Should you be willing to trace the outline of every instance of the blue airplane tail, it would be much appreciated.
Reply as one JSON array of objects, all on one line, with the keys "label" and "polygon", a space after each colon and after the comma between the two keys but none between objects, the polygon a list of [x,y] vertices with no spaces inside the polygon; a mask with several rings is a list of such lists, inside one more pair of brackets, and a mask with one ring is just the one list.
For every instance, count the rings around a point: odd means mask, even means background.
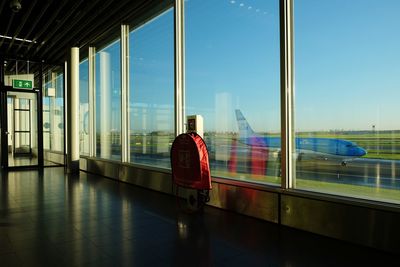
[{"label": "blue airplane tail", "polygon": [[251,127],[245,118],[242,113],[239,109],[236,109],[235,111],[236,115],[236,119],[238,124],[239,132],[239,138],[243,140],[244,139],[248,139],[246,138],[257,136],[257,135]]}]

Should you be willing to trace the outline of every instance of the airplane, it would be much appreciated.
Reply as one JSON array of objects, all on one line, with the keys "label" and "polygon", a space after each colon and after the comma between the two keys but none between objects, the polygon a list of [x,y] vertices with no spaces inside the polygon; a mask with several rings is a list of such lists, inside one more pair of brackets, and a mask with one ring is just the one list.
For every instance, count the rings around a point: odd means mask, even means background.
[{"label": "airplane", "polygon": [[[342,166],[346,166],[347,162],[355,158],[361,157],[367,154],[367,152],[364,148],[360,147],[355,143],[347,140],[330,138],[311,138],[295,137],[295,143],[296,153],[298,161],[306,159],[319,159],[326,160],[331,159],[340,162]],[[249,146],[263,148],[280,151],[281,145],[281,137],[267,137],[261,136],[255,133],[240,110],[236,109],[235,112],[239,130],[239,142],[240,142]]]}]

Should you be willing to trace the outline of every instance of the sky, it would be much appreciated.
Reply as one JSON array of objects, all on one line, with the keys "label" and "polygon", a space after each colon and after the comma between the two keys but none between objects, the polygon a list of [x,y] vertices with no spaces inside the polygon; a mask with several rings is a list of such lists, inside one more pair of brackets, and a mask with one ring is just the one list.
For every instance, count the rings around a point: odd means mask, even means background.
[{"label": "sky", "polygon": [[280,123],[279,109],[279,19],[278,1],[211,1],[190,0],[185,3],[186,55],[186,92],[187,114],[203,114],[206,129],[213,131],[236,131],[237,127],[234,115],[234,109],[241,109],[255,130],[262,131],[278,131]]},{"label": "sky", "polygon": [[332,0],[328,1],[306,0],[295,1],[295,30],[296,98],[296,129],[302,130],[313,129],[371,130],[374,124],[378,130],[400,130],[399,111],[400,107],[397,103],[400,98],[400,36],[397,34],[400,22],[400,1],[394,0]]},{"label": "sky", "polygon": [[[360,0],[295,0],[294,16],[295,32],[295,125],[296,131],[333,130],[371,130],[374,124],[378,130],[395,130],[400,128],[398,99],[400,99],[400,38],[398,34],[400,1]],[[186,7],[186,57],[186,83],[188,108],[201,106],[197,99],[205,98],[211,100],[205,105],[215,117],[216,105],[211,96],[225,91],[231,94],[232,109],[239,108],[256,131],[279,131],[279,34],[278,1],[242,1],[188,0]],[[232,116],[223,115],[232,120]],[[219,124],[216,118],[215,126]]]},{"label": "sky", "polygon": [[[398,32],[400,17],[400,0],[294,0],[295,34],[295,127],[296,131],[371,130],[373,124],[377,130],[399,130],[400,68],[400,36]],[[261,132],[280,132],[280,73],[279,50],[279,0],[186,0],[185,5],[185,31],[186,114],[201,114],[204,118],[206,131],[237,131],[234,110],[239,108],[255,130]],[[173,12],[169,11],[131,32],[130,41],[131,101],[132,105],[148,106],[150,110],[162,109],[171,111],[168,116],[161,117],[160,113],[149,113],[151,123],[146,124],[147,130],[172,130],[172,124],[164,121],[172,120],[174,83]],[[111,70],[118,71],[119,44],[105,49],[111,52]],[[143,122],[136,116],[135,126],[138,130],[143,128]],[[115,80],[113,87],[117,94],[121,85]]]}]

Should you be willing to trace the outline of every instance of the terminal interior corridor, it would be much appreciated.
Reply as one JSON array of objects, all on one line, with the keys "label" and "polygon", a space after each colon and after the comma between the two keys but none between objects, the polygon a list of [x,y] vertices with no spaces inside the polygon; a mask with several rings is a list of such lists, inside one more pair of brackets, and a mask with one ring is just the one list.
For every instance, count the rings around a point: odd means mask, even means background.
[{"label": "terminal interior corridor", "polygon": [[45,168],[43,172],[34,171],[2,172],[0,180],[0,263],[2,267],[15,266],[263,266],[399,266],[399,261],[395,255],[296,230],[226,211],[207,206],[202,214],[191,214],[182,211],[177,207],[175,197],[81,172],[79,177],[66,175],[62,167]]}]

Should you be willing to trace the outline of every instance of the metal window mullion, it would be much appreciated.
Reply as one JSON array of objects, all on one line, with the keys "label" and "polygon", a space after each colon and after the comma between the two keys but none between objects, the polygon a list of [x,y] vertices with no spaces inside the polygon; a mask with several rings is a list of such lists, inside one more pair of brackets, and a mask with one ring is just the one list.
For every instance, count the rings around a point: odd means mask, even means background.
[{"label": "metal window mullion", "polygon": [[281,169],[282,176],[281,185],[283,189],[293,188],[295,185],[295,161],[292,159],[295,151],[294,142],[294,127],[293,123],[294,107],[294,75],[293,32],[293,0],[280,0],[280,38],[281,76],[281,156]]},{"label": "metal window mullion", "polygon": [[184,127],[185,115],[185,72],[185,60],[184,41],[185,37],[184,32],[184,0],[175,0],[174,16],[175,18],[175,67],[175,106],[175,135],[179,135],[185,131]]},{"label": "metal window mullion", "polygon": [[129,69],[129,25],[121,25],[121,135],[122,157],[122,162],[130,162],[129,131],[130,127],[129,122]]},{"label": "metal window mullion", "polygon": [[[63,95],[64,99],[64,118],[63,122],[65,127],[64,128],[64,154],[67,155],[68,151],[67,152],[68,148],[69,141],[67,136],[68,134],[69,127],[67,122],[69,117],[69,115],[67,111],[67,107],[69,102],[67,90],[68,90],[68,78],[70,74],[69,75],[68,65],[68,61],[64,61],[64,91]],[[51,132],[49,135],[49,150],[51,147],[51,143],[50,145],[51,140],[50,135],[51,137]],[[64,165],[67,166],[67,158],[65,155],[64,160]],[[42,80],[44,85],[45,82],[45,77],[43,74],[44,79]],[[49,112],[51,112],[50,109],[49,107]]]},{"label": "metal window mullion", "polygon": [[32,117],[33,114],[31,114],[31,101],[33,100],[29,99],[28,101],[29,111],[29,116],[28,114],[29,119],[28,123],[29,127],[29,148],[31,153],[32,149],[32,143],[31,126],[32,128],[31,122],[33,118]]},{"label": "metal window mullion", "polygon": [[95,115],[96,109],[96,88],[95,65],[95,61],[96,47],[89,47],[88,56],[88,76],[89,110],[89,157],[96,157],[96,123],[95,119],[96,113]]}]

